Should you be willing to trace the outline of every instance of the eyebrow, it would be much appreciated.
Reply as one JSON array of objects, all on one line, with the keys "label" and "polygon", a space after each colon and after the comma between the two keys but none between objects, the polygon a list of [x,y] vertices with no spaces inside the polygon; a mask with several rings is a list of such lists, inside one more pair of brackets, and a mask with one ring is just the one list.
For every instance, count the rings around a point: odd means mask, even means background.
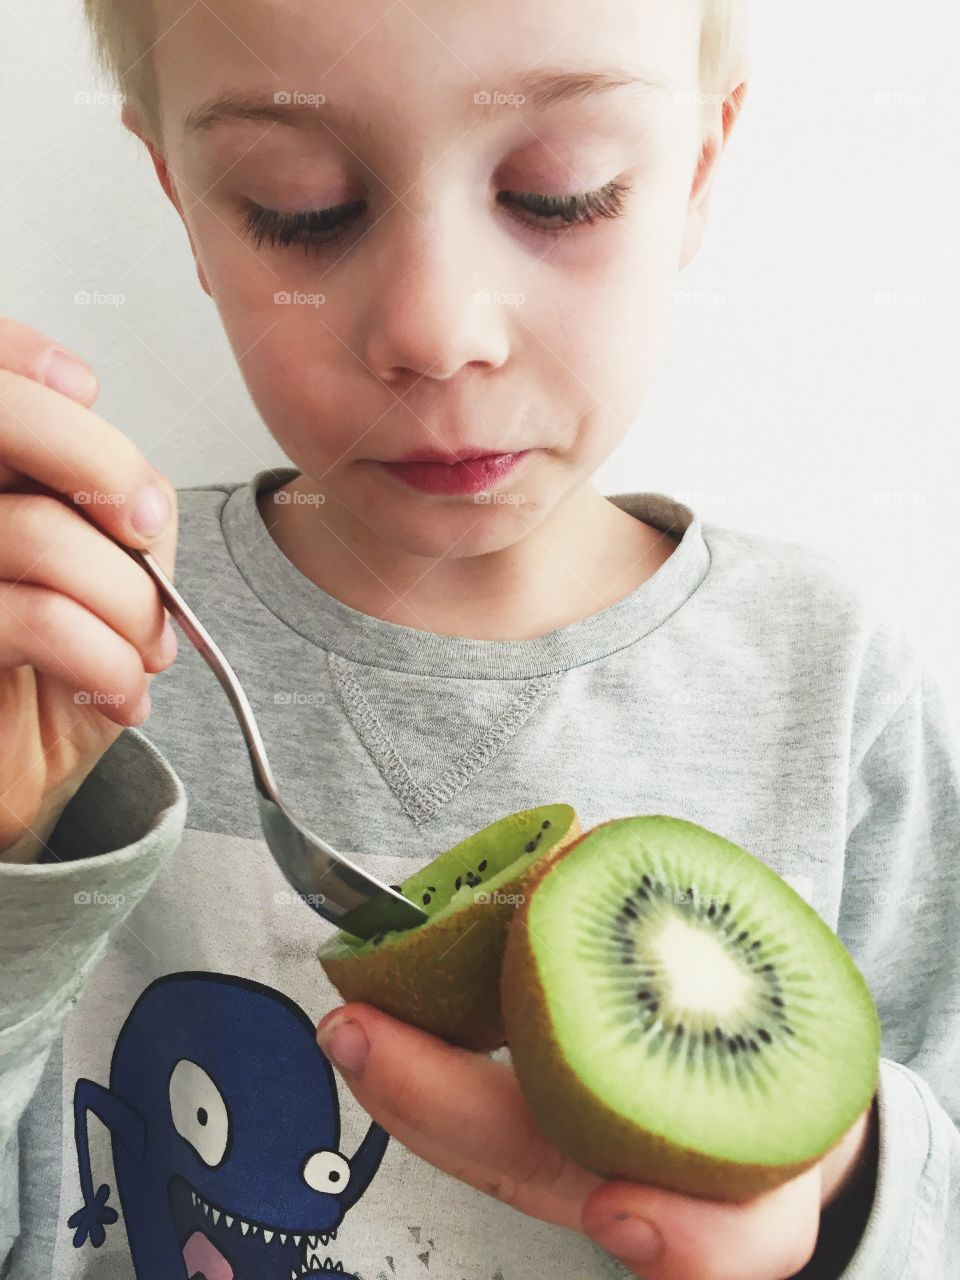
[{"label": "eyebrow", "polygon": [[[541,110],[569,101],[582,100],[620,88],[631,88],[639,98],[674,94],[671,86],[657,74],[640,70],[612,67],[599,69],[580,69],[544,68],[500,76],[504,89],[472,91],[472,97],[482,94],[490,100],[472,103],[487,119],[514,109],[517,94],[522,96],[523,102]],[[299,102],[277,103],[275,89],[248,93],[226,91],[198,105],[189,112],[184,121],[184,132],[190,134],[208,131],[221,124],[239,121],[271,121],[292,126],[318,120],[318,111],[325,121],[356,125],[361,122],[358,113],[332,104]]]}]

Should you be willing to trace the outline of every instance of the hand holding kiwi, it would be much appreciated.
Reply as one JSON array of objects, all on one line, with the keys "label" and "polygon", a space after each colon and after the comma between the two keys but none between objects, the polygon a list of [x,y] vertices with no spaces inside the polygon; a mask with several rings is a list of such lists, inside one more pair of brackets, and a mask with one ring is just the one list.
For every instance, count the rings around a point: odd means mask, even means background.
[{"label": "hand holding kiwi", "polygon": [[615,819],[581,834],[574,810],[559,804],[508,816],[459,844],[403,883],[404,893],[434,911],[426,925],[364,944],[340,933],[317,954],[345,999],[360,1000],[458,1046],[487,1050],[508,1042],[518,1085],[541,1133],[579,1168],[601,1179],[625,1180],[718,1202],[744,1204],[810,1171],[859,1127],[877,1091],[881,1028],[869,990],[845,948],[819,915],[773,870],[735,844],[692,822],[661,815]]}]

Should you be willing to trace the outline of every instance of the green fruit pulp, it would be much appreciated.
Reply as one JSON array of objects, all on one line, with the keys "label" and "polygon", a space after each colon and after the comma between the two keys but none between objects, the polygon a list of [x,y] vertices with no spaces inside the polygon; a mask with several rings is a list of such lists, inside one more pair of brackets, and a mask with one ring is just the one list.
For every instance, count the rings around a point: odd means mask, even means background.
[{"label": "green fruit pulp", "polygon": [[[756,857],[712,832],[681,819],[653,816],[617,820],[594,829],[551,869],[531,896],[527,926],[549,1019],[564,1060],[581,1084],[629,1124],[708,1157],[773,1165],[813,1157],[833,1144],[868,1105],[875,1088],[881,1029],[867,985],[838,937],[793,888]],[[716,1029],[752,1040],[758,1049],[718,1047]]]},{"label": "green fruit pulp", "polygon": [[504,891],[521,878],[527,869],[568,832],[575,816],[573,808],[565,803],[541,806],[511,814],[496,821],[437,856],[434,860],[405,879],[400,886],[404,896],[421,907],[429,917],[426,922],[409,930],[391,931],[378,935],[378,939],[361,940],[341,930],[321,946],[317,954],[320,959],[361,955],[374,950],[381,950],[425,930],[488,895]]}]

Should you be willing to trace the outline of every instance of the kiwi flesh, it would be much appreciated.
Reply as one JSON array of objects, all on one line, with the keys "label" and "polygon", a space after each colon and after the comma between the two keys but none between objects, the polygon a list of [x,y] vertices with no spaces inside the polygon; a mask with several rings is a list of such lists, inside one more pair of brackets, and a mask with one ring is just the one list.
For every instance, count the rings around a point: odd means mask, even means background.
[{"label": "kiwi flesh", "polygon": [[559,855],[581,833],[577,814],[569,804],[550,804],[513,813],[495,821],[444,852],[395,887],[429,914],[426,922],[411,929],[382,933],[365,942],[341,930],[323,943],[316,954],[326,974],[346,1001],[366,1001],[383,1011],[461,1047],[487,1052],[505,1044],[505,1031],[500,1010],[499,977],[508,927],[524,892],[531,867]]},{"label": "kiwi flesh", "polygon": [[845,947],[819,914],[771,868],[749,852],[695,823],[661,814],[610,820],[585,832],[548,866],[535,869],[509,931],[502,969],[501,1003],[511,1058],[522,1092],[541,1130],[563,1152],[602,1178],[631,1180],[724,1201],[744,1202],[802,1173],[835,1146],[871,1103],[879,1081],[880,1023],[868,986]]}]

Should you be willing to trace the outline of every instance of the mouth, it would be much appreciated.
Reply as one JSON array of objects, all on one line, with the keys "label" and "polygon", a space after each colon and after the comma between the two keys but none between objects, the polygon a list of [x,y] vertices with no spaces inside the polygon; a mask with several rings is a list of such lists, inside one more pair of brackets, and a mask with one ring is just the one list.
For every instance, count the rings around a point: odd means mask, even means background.
[{"label": "mouth", "polygon": [[531,449],[513,453],[490,454],[452,461],[423,461],[405,460],[391,463],[385,462],[377,464],[395,479],[421,492],[437,494],[474,494],[492,488],[538,450]]},{"label": "mouth", "polygon": [[252,1276],[259,1280],[285,1280],[313,1274],[344,1274],[343,1262],[334,1260],[325,1250],[338,1234],[336,1228],[314,1232],[291,1229],[284,1225],[245,1218],[205,1199],[182,1178],[172,1180],[169,1197],[179,1240],[183,1241],[182,1252],[187,1280],[241,1280]]}]

